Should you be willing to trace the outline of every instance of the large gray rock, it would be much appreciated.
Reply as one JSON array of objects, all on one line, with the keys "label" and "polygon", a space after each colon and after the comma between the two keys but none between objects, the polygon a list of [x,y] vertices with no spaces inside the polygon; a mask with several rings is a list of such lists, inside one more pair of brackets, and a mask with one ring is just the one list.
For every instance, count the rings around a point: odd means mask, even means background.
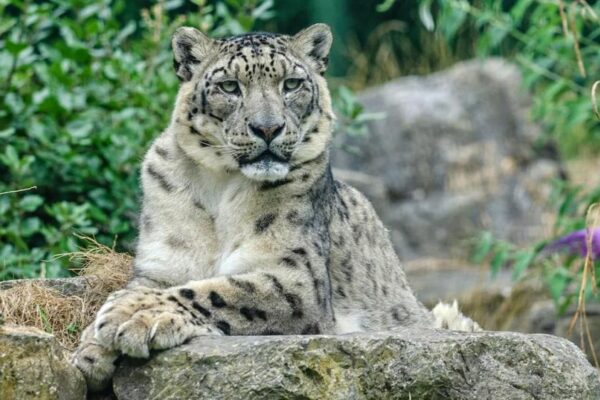
[{"label": "large gray rock", "polygon": [[[528,120],[528,101],[521,88],[521,78],[517,68],[501,60],[492,59],[458,64],[449,70],[428,76],[402,78],[362,93],[359,98],[368,112],[386,112],[386,118],[371,123],[369,136],[361,137],[338,134],[334,140],[333,164],[340,178],[359,187],[373,202],[385,223],[391,230],[395,246],[404,260],[427,257],[464,256],[466,242],[482,230],[490,230],[498,237],[520,243],[539,238],[545,220],[549,215],[544,205],[550,189],[544,183],[560,174],[559,162],[533,151],[533,143],[538,134],[538,128]],[[351,147],[360,151],[350,152],[342,150]]]},{"label": "large gray rock", "polygon": [[84,378],[79,371],[68,362],[68,352],[60,346],[53,336],[33,328],[0,326],[0,399],[7,400],[29,399],[34,400],[72,400],[85,399],[86,393],[86,386]]},{"label": "large gray rock", "polygon": [[588,360],[592,363],[600,359],[600,304],[592,303],[586,305],[586,317],[580,316],[571,330],[571,324],[577,312],[576,309],[577,304],[572,305],[560,316],[556,304],[550,300],[545,300],[541,299],[534,302],[518,314],[507,327],[508,330],[520,332],[543,332],[567,338],[582,348],[588,356]]},{"label": "large gray rock", "polygon": [[395,332],[339,336],[209,337],[197,339],[186,345],[156,354],[147,362],[127,361],[118,368],[113,387],[118,399],[305,399],[489,399],[600,399],[600,379],[598,373],[588,362],[579,349],[567,340],[547,335],[528,335],[513,333],[463,333],[444,331],[407,329]]}]

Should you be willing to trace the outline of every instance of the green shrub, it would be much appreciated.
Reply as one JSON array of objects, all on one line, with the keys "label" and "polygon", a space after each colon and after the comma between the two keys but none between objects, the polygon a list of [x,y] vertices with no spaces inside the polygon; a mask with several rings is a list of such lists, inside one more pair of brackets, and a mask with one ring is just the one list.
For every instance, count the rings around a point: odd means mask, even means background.
[{"label": "green shrub", "polygon": [[590,5],[584,1],[549,1],[517,0],[506,2],[490,0],[423,0],[420,4],[420,16],[425,27],[436,32],[453,50],[471,42],[473,55],[480,57],[501,56],[511,59],[521,66],[525,85],[533,95],[532,113],[534,118],[545,126],[545,130],[558,145],[564,156],[575,157],[583,154],[596,155],[600,150],[600,122],[593,113],[590,95],[592,86],[600,77],[600,2],[594,2]]},{"label": "green shrub", "polygon": [[[238,34],[251,30],[256,22],[273,17],[273,0],[230,0],[208,3],[204,0],[193,0],[191,4],[176,0],[160,1],[148,9],[142,10],[141,18],[126,21],[126,1],[56,0],[42,3],[20,0],[0,0],[0,201],[0,280],[39,276],[53,277],[69,275],[69,259],[55,256],[75,251],[83,244],[77,235],[93,235],[101,243],[128,251],[132,249],[135,238],[139,191],[138,172],[141,159],[150,142],[167,126],[178,85],[172,66],[170,38],[176,28],[183,25],[195,26],[212,35]],[[350,91],[342,88],[336,102],[342,117],[337,129],[364,133],[366,121],[377,116],[365,114]],[[24,192],[4,193],[33,186],[37,188]]]},{"label": "green shrub", "polygon": [[101,242],[109,245],[116,241],[119,249],[130,249],[134,240],[139,191],[138,170],[141,158],[151,140],[167,125],[178,84],[172,65],[169,39],[176,26],[189,24],[215,34],[239,33],[251,29],[257,19],[270,17],[271,1],[229,1],[211,6],[197,0],[195,10],[185,15],[176,15],[182,1],[160,2],[142,13],[140,21],[121,21],[125,2],[69,0],[42,2],[0,0],[0,192],[37,186],[33,191],[0,195],[0,280],[43,275],[50,277],[68,275],[68,260],[53,256],[77,250],[79,243],[75,233],[94,235]]},{"label": "green shrub", "polygon": [[[532,94],[532,113],[534,118],[545,127],[546,137],[541,138],[539,145],[543,146],[547,140],[556,143],[563,156],[574,158],[584,155],[597,155],[600,150],[600,121],[593,112],[591,90],[600,73],[600,3],[553,1],[516,0],[508,2],[488,0],[423,0],[420,5],[420,14],[423,25],[444,39],[449,48],[464,47],[466,41],[472,43],[472,53],[478,57],[501,56],[514,60],[522,69],[525,85]],[[551,202],[555,208],[556,222],[551,236],[524,248],[497,239],[489,232],[483,233],[477,242],[474,257],[475,262],[488,262],[493,273],[506,266],[511,267],[515,280],[527,272],[540,273],[560,311],[565,311],[578,296],[583,282],[585,298],[598,302],[600,295],[592,287],[589,271],[585,272],[587,279],[584,283],[584,258],[579,254],[549,254],[547,244],[586,228],[586,212],[591,205],[600,201],[600,187],[575,187],[567,182],[556,182]],[[600,277],[600,260],[590,263],[596,275]],[[590,177],[598,172],[589,170]]]}]

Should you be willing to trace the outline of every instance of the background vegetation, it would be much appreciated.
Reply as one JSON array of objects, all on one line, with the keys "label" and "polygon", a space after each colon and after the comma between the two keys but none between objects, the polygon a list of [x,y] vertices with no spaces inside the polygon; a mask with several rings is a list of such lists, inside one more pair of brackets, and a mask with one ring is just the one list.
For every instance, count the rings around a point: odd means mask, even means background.
[{"label": "background vegetation", "polygon": [[[478,57],[501,55],[509,58],[522,67],[525,87],[533,93],[532,117],[545,127],[545,135],[539,139],[538,146],[552,149],[555,144],[563,159],[567,161],[578,158],[597,158],[600,147],[600,116],[594,108],[594,83],[600,79],[600,3],[591,5],[584,1],[546,1],[520,0],[511,2],[447,0],[421,2],[420,13],[421,20],[428,30],[442,30],[445,43],[451,46],[457,46]],[[518,248],[512,244],[495,239],[490,232],[484,233],[478,242],[473,257],[475,261],[489,263],[493,274],[503,267],[512,268],[514,280],[530,272],[541,275],[561,313],[579,299],[579,312],[584,299],[600,302],[598,275],[600,277],[600,209],[592,206],[600,201],[600,171],[588,168],[578,180],[586,185],[575,185],[569,181],[556,181],[550,202],[556,211],[552,237],[542,239],[526,248]],[[470,48],[460,44],[466,36],[475,38]],[[555,254],[560,250],[567,250],[566,254]],[[594,245],[585,242],[593,238]]]},{"label": "background vegetation", "polygon": [[[365,121],[376,116],[364,114],[350,89],[357,90],[404,75],[437,71],[465,58],[503,56],[522,66],[525,87],[533,93],[533,117],[547,128],[537,146],[553,143],[565,159],[598,156],[600,149],[600,123],[592,111],[591,87],[600,76],[600,4],[589,5],[585,0],[428,0],[367,2],[360,0],[212,0],[125,1],[121,0],[0,0],[0,193],[33,187],[30,191],[0,195],[0,279],[69,275],[67,260],[53,256],[78,250],[78,234],[94,235],[100,243],[130,251],[135,236],[138,201],[138,165],[150,141],[166,126],[178,81],[172,71],[169,39],[175,27],[189,23],[213,35],[233,34],[255,29],[294,33],[312,22],[329,22],[336,37],[329,73],[342,122],[339,132],[364,133]],[[585,226],[585,209],[600,198],[600,187],[574,187],[567,183],[558,183],[554,202],[557,207],[555,238]],[[516,268],[516,276],[536,265],[551,237],[527,249],[519,249],[485,234],[477,247],[476,260],[490,262],[494,269],[508,265]],[[581,257],[559,257],[544,261],[547,279],[557,301],[566,304],[572,299],[583,270]]]}]

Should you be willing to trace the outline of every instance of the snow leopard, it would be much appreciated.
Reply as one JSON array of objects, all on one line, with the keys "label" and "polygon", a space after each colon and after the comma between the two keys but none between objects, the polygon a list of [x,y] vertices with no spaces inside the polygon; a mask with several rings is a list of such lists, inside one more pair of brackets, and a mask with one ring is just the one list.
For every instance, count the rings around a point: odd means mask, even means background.
[{"label": "snow leopard", "polygon": [[293,35],[258,32],[214,39],[191,27],[178,28],[172,40],[174,70],[181,82],[169,125],[153,142],[145,156],[141,170],[143,197],[133,277],[125,289],[112,293],[99,311],[94,323],[86,329],[72,360],[85,376],[92,391],[108,385],[120,355],[148,358],[151,350],[169,349],[202,335],[248,335],[331,334],[392,329],[401,326],[478,330],[477,324],[460,313],[455,305],[441,304],[431,313],[414,296],[386,229],[366,197],[357,190],[333,177],[330,165],[330,145],[335,119],[325,75],[333,35],[327,25],[315,24]]}]

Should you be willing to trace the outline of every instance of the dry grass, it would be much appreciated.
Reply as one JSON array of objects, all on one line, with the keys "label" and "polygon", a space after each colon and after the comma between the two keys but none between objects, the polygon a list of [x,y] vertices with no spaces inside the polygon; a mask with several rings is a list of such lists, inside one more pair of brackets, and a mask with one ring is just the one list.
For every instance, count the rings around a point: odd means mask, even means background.
[{"label": "dry grass", "polygon": [[596,350],[594,346],[594,342],[589,328],[589,324],[586,311],[586,288],[591,286],[593,294],[597,296],[597,283],[592,253],[592,229],[600,225],[600,203],[594,203],[589,208],[586,215],[586,225],[587,231],[586,244],[587,250],[583,268],[582,278],[578,298],[577,309],[569,325],[568,333],[570,336],[578,320],[580,324],[580,347],[584,352],[586,349],[586,342],[589,347],[591,353],[596,367],[600,369],[600,363],[596,356]]},{"label": "dry grass", "polygon": [[21,326],[34,326],[46,332],[54,333],[58,339],[65,347],[72,349],[78,338],[79,327],[83,327],[88,322],[86,316],[86,305],[83,298],[75,296],[66,297],[56,290],[45,287],[34,281],[30,281],[16,286],[10,289],[0,292],[0,309],[6,324]]},{"label": "dry grass", "polygon": [[495,291],[491,292],[483,288],[468,294],[459,299],[459,304],[461,304],[461,310],[479,323],[484,329],[494,331],[501,331],[512,330],[514,327],[514,322],[518,320],[522,317],[535,301],[546,297],[545,290],[542,285],[532,282],[525,281],[514,286],[511,291],[510,295],[505,296]]},{"label": "dry grass", "polygon": [[113,249],[103,245],[90,238],[86,238],[92,245],[85,250],[80,252],[69,254],[70,259],[83,261],[83,267],[78,271],[80,276],[91,277],[90,282],[90,292],[88,297],[96,299],[95,295],[102,296],[102,301],[104,301],[106,294],[122,288],[132,275],[133,257],[128,254],[115,252]]},{"label": "dry grass", "polygon": [[361,90],[371,86],[383,84],[397,77],[414,74],[426,74],[446,68],[472,54],[472,40],[460,41],[456,48],[451,48],[447,41],[433,32],[419,30],[419,36],[412,41],[407,33],[411,28],[407,26],[405,22],[398,20],[388,20],[378,25],[369,35],[363,45],[356,37],[350,37],[345,47],[345,51],[350,64],[343,83],[354,90]]},{"label": "dry grass", "polygon": [[0,291],[0,312],[6,324],[21,326],[33,326],[55,335],[59,342],[68,349],[74,349],[79,339],[80,333],[87,325],[91,323],[97,311],[110,293],[123,287],[130,277],[132,264],[132,257],[126,254],[117,253],[111,248],[101,245],[92,239],[88,239],[91,245],[87,250],[67,255],[72,259],[83,260],[83,267],[78,272],[85,280],[85,290],[75,295],[67,295],[56,289],[48,287],[41,280],[25,281],[9,289]]}]

